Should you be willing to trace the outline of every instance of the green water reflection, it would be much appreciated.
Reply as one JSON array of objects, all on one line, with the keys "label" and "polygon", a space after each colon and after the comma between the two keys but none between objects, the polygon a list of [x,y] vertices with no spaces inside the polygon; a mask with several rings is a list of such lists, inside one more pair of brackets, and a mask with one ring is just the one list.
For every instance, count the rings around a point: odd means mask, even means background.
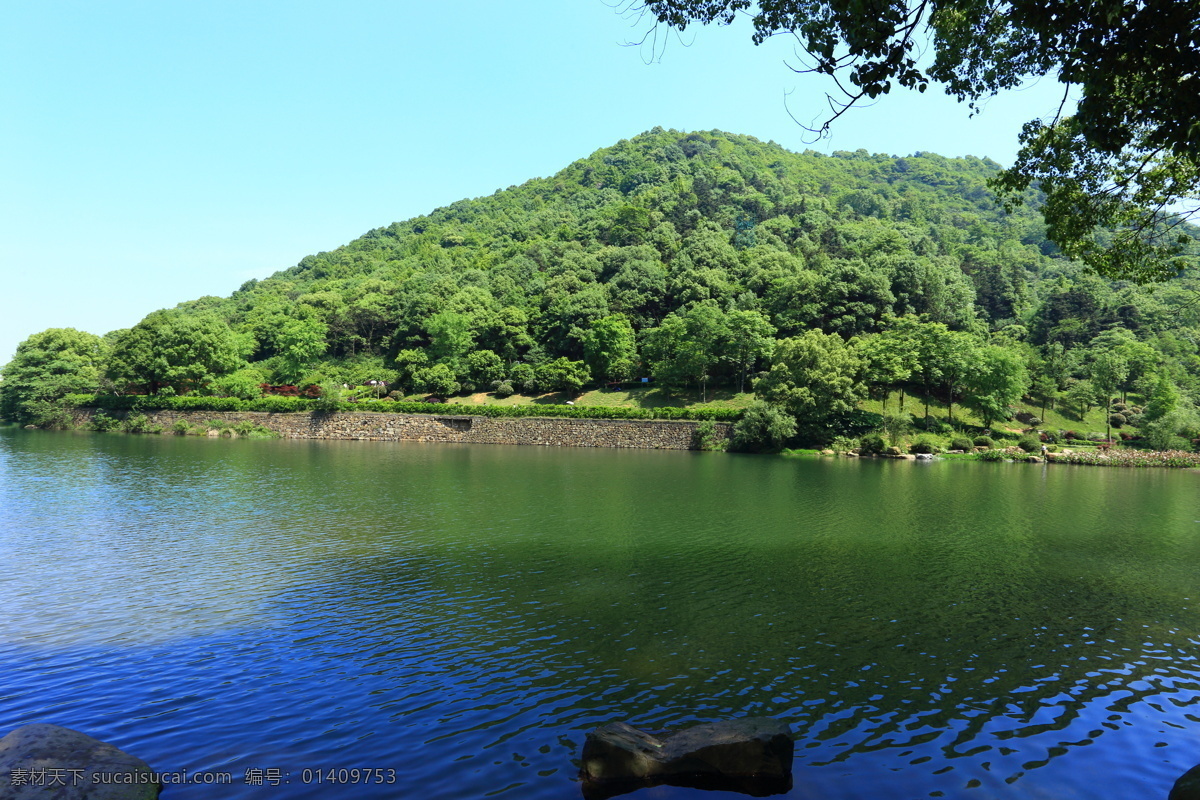
[{"label": "green water reflection", "polygon": [[291,646],[305,658],[351,665],[358,675],[398,676],[369,703],[394,723],[425,707],[415,682],[469,686],[474,694],[441,714],[446,738],[489,729],[490,741],[546,727],[562,762],[588,725],[616,714],[652,728],[741,714],[780,715],[798,730],[798,796],[842,786],[844,797],[873,796],[821,771],[845,767],[874,788],[887,771],[902,771],[902,796],[979,788],[993,796],[1073,796],[1083,788],[1052,764],[1115,764],[1114,798],[1161,786],[1200,759],[1180,746],[1194,717],[1200,515],[1193,473],[1000,464],[798,460],[713,454],[340,443],[215,441],[161,437],[29,434],[0,433],[0,559],[76,554],[56,562],[73,591],[66,602],[37,569],[9,574],[1,587],[14,619],[0,637],[25,647],[136,647],[239,629],[300,630]]}]

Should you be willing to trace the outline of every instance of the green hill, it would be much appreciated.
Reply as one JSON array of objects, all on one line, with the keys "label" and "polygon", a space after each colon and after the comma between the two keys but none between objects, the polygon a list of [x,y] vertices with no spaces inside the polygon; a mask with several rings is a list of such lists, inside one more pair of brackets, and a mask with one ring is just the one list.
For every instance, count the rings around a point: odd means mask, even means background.
[{"label": "green hill", "polygon": [[[988,160],[921,153],[900,157],[855,152],[793,153],[771,142],[716,131],[685,133],[657,128],[577,161],[556,174],[368,232],[343,247],[309,256],[264,280],[248,282],[227,298],[204,297],[152,315],[130,331],[113,332],[82,357],[92,371],[69,388],[94,384],[123,392],[253,394],[260,384],[363,384],[375,379],[401,395],[568,392],[649,377],[661,390],[655,402],[672,393],[705,397],[715,387],[731,397],[750,391],[755,376],[771,368],[775,343],[816,331],[861,343],[906,316],[1014,354],[1053,393],[1089,377],[1096,348],[1124,347],[1134,361],[1115,389],[1147,393],[1160,373],[1190,396],[1200,391],[1200,317],[1191,276],[1154,288],[1100,281],[1057,253],[1032,207],[1006,215],[985,186],[1000,166]],[[941,392],[944,401],[957,391],[955,378],[922,374],[860,376],[879,389]],[[18,384],[49,363],[25,344],[5,373],[0,409],[16,417]]]}]

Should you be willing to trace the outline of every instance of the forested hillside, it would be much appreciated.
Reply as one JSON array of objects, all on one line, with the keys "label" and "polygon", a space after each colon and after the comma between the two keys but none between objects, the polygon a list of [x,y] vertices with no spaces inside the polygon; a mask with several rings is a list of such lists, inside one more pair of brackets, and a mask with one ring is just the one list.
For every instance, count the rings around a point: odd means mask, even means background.
[{"label": "forested hillside", "polygon": [[987,159],[787,151],[776,144],[722,132],[686,133],[656,129],[592,154],[556,174],[375,230],[336,250],[313,255],[267,279],[248,282],[227,298],[206,297],[152,314],[132,329],[97,337],[72,331],[47,331],[24,342],[0,385],[0,412],[11,418],[30,418],[35,403],[69,391],[254,396],[266,385],[336,385],[386,381],[389,393],[425,393],[577,391],[585,386],[643,378],[701,397],[714,386],[750,389],[804,420],[850,408],[870,390],[904,389],[967,402],[985,421],[1003,419],[1012,396],[1035,392],[1091,405],[1114,393],[1172,391],[1185,402],[1200,395],[1200,307],[1190,275],[1153,287],[1101,281],[1057,254],[1035,210],[1005,214],[984,184],[1000,167]]}]

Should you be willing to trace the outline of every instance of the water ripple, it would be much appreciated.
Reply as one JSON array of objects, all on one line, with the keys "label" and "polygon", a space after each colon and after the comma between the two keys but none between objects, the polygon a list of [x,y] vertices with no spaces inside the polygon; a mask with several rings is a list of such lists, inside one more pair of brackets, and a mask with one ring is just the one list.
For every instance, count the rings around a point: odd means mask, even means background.
[{"label": "water ripple", "polygon": [[[786,718],[797,734],[795,797],[1067,798],[1092,796],[1098,779],[1111,799],[1164,797],[1172,781],[1193,764],[1191,728],[1200,721],[1192,568],[1200,554],[1192,476],[1093,470],[996,470],[991,465],[812,462],[689,454],[56,435],[0,429],[0,555],[11,567],[0,576],[1,723],[49,721],[86,730],[146,757],[157,769],[228,770],[238,779],[222,797],[262,797],[274,790],[241,783],[246,769],[278,768],[291,776],[283,797],[326,797],[332,787],[302,780],[306,769],[394,768],[406,789],[427,797],[577,797],[573,766],[587,729],[618,717],[655,730],[752,713]],[[355,797],[394,797],[396,786],[361,786]],[[655,798],[710,797],[693,790],[662,788]],[[172,788],[178,798],[210,796],[203,786]]]}]

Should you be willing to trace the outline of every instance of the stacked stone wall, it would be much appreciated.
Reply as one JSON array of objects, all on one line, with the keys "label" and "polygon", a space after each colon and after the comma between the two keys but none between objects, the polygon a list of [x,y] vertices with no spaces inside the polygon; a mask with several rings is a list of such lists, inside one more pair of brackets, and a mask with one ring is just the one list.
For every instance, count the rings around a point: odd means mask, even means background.
[{"label": "stacked stone wall", "polygon": [[[366,412],[330,413],[215,412],[161,410],[144,412],[152,423],[168,429],[181,419],[193,426],[212,425],[231,426],[247,421],[262,425],[286,438],[388,441],[414,441],[455,443],[665,449],[685,450],[697,448],[697,427],[702,423],[690,421],[606,420],[540,417],[484,417],[452,414],[442,415],[397,414]],[[88,427],[96,409],[76,409],[73,413],[76,426]],[[714,440],[727,440],[731,434],[730,423],[715,423]],[[105,412],[115,416],[124,416],[123,412]]]}]

